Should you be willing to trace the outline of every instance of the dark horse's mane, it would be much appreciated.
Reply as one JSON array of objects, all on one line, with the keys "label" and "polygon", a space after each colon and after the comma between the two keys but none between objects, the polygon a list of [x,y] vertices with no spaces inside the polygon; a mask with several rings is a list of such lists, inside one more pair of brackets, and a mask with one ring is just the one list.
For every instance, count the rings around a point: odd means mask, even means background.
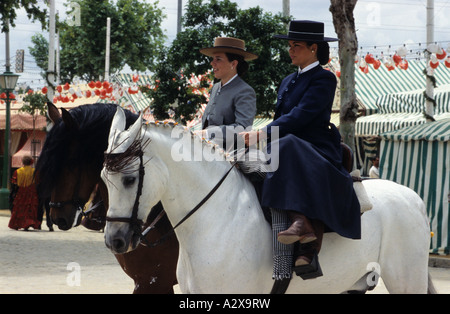
[{"label": "dark horse's mane", "polygon": [[[88,167],[100,171],[103,165],[104,153],[108,144],[108,137],[113,117],[116,112],[118,105],[114,104],[96,103],[94,104],[84,105],[71,109],[69,112],[73,119],[76,123],[75,127],[68,127],[61,118],[56,122],[47,135],[43,148],[36,166],[38,189],[39,193],[42,198],[46,198],[50,196],[51,191],[57,183],[57,179],[63,169],[67,167],[73,168],[80,167]],[[125,109],[126,119],[126,127],[128,127],[137,120],[139,116]]]}]

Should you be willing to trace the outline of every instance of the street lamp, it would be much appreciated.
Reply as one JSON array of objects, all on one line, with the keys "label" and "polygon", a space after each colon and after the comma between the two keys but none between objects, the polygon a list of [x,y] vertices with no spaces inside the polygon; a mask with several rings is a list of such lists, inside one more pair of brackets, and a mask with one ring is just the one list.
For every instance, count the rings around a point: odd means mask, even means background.
[{"label": "street lamp", "polygon": [[10,165],[9,167],[10,159],[10,154],[9,150],[10,146],[10,101],[11,101],[10,94],[15,88],[19,75],[13,73],[9,71],[6,71],[2,74],[0,74],[0,87],[2,91],[6,93],[6,115],[5,136],[4,147],[3,162],[2,185],[0,192],[0,209],[5,209],[9,208],[9,194],[10,192],[8,188],[9,175]]}]

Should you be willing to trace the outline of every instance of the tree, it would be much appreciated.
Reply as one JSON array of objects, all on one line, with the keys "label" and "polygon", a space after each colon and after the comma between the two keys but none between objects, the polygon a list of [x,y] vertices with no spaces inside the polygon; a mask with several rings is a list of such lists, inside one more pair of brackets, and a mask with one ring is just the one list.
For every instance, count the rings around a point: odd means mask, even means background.
[{"label": "tree", "polygon": [[36,114],[45,116],[47,111],[47,97],[44,95],[39,93],[35,93],[30,90],[27,95],[23,98],[24,104],[19,111],[28,113],[32,115],[33,123],[33,132],[32,136],[34,142],[35,139],[35,130]]},{"label": "tree", "polygon": [[[32,43],[35,44],[31,47],[28,47],[29,49],[30,54],[33,56],[38,67],[42,69],[48,69],[48,53],[49,45],[47,39],[40,33],[36,33],[38,34],[33,35],[31,39]],[[46,78],[45,73],[42,73],[43,78]]]},{"label": "tree", "polygon": [[[236,37],[245,40],[247,50],[260,55],[257,60],[249,62],[250,68],[244,80],[255,89],[257,96],[257,114],[269,116],[274,109],[277,94],[276,90],[282,79],[289,73],[293,71],[288,53],[287,42],[273,38],[273,34],[281,34],[286,32],[285,24],[289,21],[289,17],[284,17],[280,14],[274,15],[265,12],[259,7],[242,10],[238,8],[237,4],[227,0],[213,0],[209,1],[197,0],[190,0],[187,4],[183,22],[184,30],[178,34],[169,49],[161,67],[162,72],[156,71],[153,78],[159,82],[158,90],[148,90],[149,96],[155,99],[152,105],[153,113],[160,120],[168,117],[167,112],[171,103],[176,103],[175,118],[191,116],[198,110],[201,102],[195,103],[186,100],[180,91],[174,88],[173,84],[163,83],[164,78],[168,78],[183,81],[192,74],[199,75],[204,74],[211,68],[210,59],[199,52],[201,48],[212,46],[215,37],[222,36]],[[178,82],[178,88],[184,88],[184,83]],[[157,94],[164,94],[167,98],[162,98]]]},{"label": "tree", "polygon": [[340,85],[340,131],[343,141],[352,148],[353,152],[355,149],[355,124],[357,117],[358,105],[356,101],[355,86],[355,64],[354,62],[358,47],[358,43],[355,28],[355,23],[353,13],[357,0],[331,0],[330,10],[333,17],[333,23],[339,39],[339,55],[341,72]]},{"label": "tree", "polygon": [[[60,35],[60,43],[61,49],[60,56],[61,82],[71,82],[73,78],[77,76],[87,80],[96,79],[104,75],[106,36],[106,18],[111,17],[110,60],[110,73],[121,70],[127,63],[132,70],[143,71],[153,69],[157,62],[156,57],[163,46],[164,36],[161,27],[161,23],[164,16],[157,6],[158,2],[150,4],[135,0],[119,0],[114,3],[107,0],[92,1],[86,0],[75,0],[80,7],[79,11],[81,22],[79,26],[68,24],[64,22],[58,24]],[[39,66],[45,71],[45,62],[41,62],[46,58],[42,55],[48,51],[48,42],[42,37],[36,36],[30,51]]]},{"label": "tree", "polygon": [[43,29],[46,24],[46,16],[47,10],[39,8],[37,4],[39,0],[1,0],[0,10],[1,24],[1,32],[5,32],[9,30],[5,20],[9,19],[9,23],[12,27],[16,27],[14,22],[17,16],[16,10],[20,8],[24,8],[27,13],[28,18],[34,21],[38,20],[42,25]]}]

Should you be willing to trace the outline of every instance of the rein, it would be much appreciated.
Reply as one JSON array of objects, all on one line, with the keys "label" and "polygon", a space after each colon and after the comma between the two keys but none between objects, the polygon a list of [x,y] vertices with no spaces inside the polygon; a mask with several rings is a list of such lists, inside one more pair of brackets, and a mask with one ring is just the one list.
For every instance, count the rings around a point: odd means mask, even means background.
[{"label": "rein", "polygon": [[131,217],[110,217],[106,216],[106,222],[122,222],[129,223],[132,229],[140,238],[142,245],[149,247],[154,247],[164,242],[166,238],[173,234],[176,228],[184,222],[202,206],[206,203],[222,184],[236,164],[236,159],[232,164],[230,168],[208,194],[173,227],[157,241],[152,243],[149,243],[145,236],[155,227],[156,223],[160,220],[165,213],[163,210],[148,227],[143,232],[142,229],[143,221],[137,218],[139,207],[139,200],[142,193],[143,183],[143,178],[145,174],[145,169],[143,163],[143,152],[142,150],[137,153],[140,159],[138,188],[134,204]]},{"label": "rein", "polygon": [[192,215],[208,201],[211,197],[218,189],[220,187],[231,171],[236,165],[237,161],[235,160],[232,164],[229,170],[225,173],[221,179],[205,197],[192,209],[169,231],[160,238],[159,240],[152,243],[149,243],[146,237],[149,231],[155,228],[156,223],[158,222],[165,213],[165,211],[162,211],[148,227],[140,234],[141,240],[143,245],[149,247],[154,247],[164,242],[166,238],[172,235],[175,231],[175,229],[188,219]]}]

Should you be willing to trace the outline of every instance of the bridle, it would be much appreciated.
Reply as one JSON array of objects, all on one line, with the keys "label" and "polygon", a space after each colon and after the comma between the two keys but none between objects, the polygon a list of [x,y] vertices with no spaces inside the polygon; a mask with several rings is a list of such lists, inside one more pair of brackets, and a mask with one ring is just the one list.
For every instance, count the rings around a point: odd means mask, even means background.
[{"label": "bridle", "polygon": [[74,195],[75,195],[71,200],[55,202],[49,202],[49,206],[52,208],[61,209],[65,206],[68,205],[72,205],[75,207],[76,211],[80,213],[83,217],[85,214],[83,210],[85,205],[87,201],[86,201],[82,199],[78,196],[79,192],[80,182],[80,178],[79,178],[75,187],[75,191]]},{"label": "bridle", "polygon": [[143,162],[143,151],[141,150],[137,153],[140,161],[139,168],[139,179],[137,192],[135,200],[131,217],[112,217],[106,216],[106,222],[122,222],[129,223],[131,229],[142,239],[143,237],[141,227],[144,223],[143,221],[137,218],[139,207],[139,200],[142,193],[143,183],[143,178],[145,174],[145,170]]},{"label": "bridle", "polygon": [[173,234],[176,228],[184,222],[202,206],[218,189],[222,184],[236,164],[237,160],[233,161],[229,170],[225,173],[221,179],[205,197],[192,209],[173,227],[166,234],[162,235],[158,241],[149,243],[146,237],[149,231],[155,228],[156,223],[160,220],[165,213],[164,209],[147,228],[143,232],[142,229],[143,221],[137,218],[139,207],[139,200],[142,193],[143,184],[143,180],[145,173],[143,161],[143,151],[141,150],[137,153],[140,160],[139,171],[139,177],[138,188],[133,208],[131,217],[110,217],[106,216],[106,222],[122,222],[129,223],[130,227],[136,235],[138,235],[142,244],[149,247],[154,247],[164,242],[166,238]]}]

